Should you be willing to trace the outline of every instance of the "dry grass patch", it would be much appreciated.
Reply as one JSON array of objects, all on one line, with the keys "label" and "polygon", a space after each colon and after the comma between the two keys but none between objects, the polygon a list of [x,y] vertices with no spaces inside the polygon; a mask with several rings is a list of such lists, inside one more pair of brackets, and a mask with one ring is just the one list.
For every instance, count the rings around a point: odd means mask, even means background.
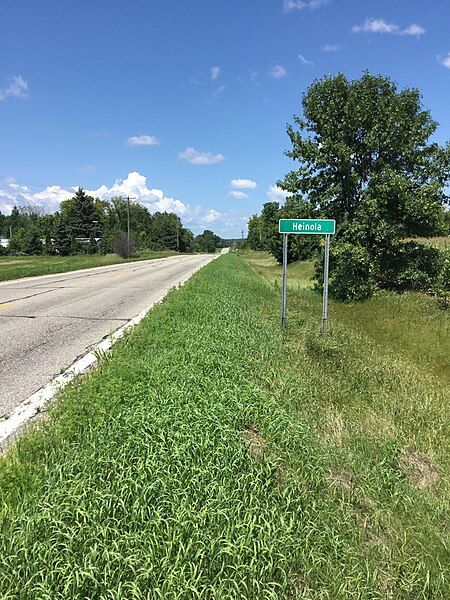
[{"label": "dry grass patch", "polygon": [[424,490],[437,483],[439,476],[437,468],[428,457],[410,449],[406,449],[399,458],[398,465],[402,472],[404,472],[409,483],[420,489]]}]

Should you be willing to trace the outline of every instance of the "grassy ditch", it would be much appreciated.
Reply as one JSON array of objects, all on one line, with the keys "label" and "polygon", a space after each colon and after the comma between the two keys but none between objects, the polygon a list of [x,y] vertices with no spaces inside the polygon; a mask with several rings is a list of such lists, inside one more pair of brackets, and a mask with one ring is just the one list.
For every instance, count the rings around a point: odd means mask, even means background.
[{"label": "grassy ditch", "polygon": [[137,252],[131,259],[124,259],[115,254],[109,254],[105,255],[95,254],[94,255],[82,254],[64,257],[60,256],[48,256],[44,255],[34,256],[0,256],[0,281],[12,280],[27,277],[59,273],[82,269],[128,262],[153,259],[176,255],[177,253],[169,250],[167,251],[145,251]]},{"label": "grassy ditch", "polygon": [[332,335],[324,341],[317,334],[318,315],[301,280],[291,292],[291,327],[284,337],[278,327],[279,290],[270,277],[261,276],[254,258],[230,254],[210,264],[148,315],[140,327],[119,343],[94,374],[67,389],[41,428],[23,438],[0,463],[0,598],[162,598],[167,599],[218,598],[402,599],[445,598],[450,585],[448,544],[449,502],[449,450],[448,390],[443,380],[388,344],[383,345],[363,331],[348,328],[335,317]]}]

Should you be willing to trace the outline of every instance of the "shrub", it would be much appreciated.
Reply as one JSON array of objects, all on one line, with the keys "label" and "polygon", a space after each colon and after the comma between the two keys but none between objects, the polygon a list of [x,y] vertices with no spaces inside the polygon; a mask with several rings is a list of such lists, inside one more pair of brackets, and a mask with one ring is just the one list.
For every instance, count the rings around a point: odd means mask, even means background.
[{"label": "shrub", "polygon": [[[288,263],[289,263],[301,260],[307,260],[315,256],[317,256],[320,251],[320,241],[319,236],[293,235],[288,235]],[[278,235],[270,241],[270,252],[281,265],[282,262],[283,246],[282,235]]]},{"label": "shrub", "polygon": [[135,247],[135,243],[133,238],[130,234],[129,239],[127,234],[122,232],[118,234],[114,241],[114,252],[123,258],[129,258],[133,253]]},{"label": "shrub", "polygon": [[[372,296],[376,288],[370,256],[367,250],[363,247],[346,242],[342,242],[330,248],[330,267],[329,288],[330,294],[339,300],[346,302],[366,300]],[[316,277],[320,282],[319,287],[323,287],[323,258],[316,263]]]},{"label": "shrub", "polygon": [[9,254],[18,254],[23,252],[25,234],[26,232],[25,228],[20,228],[14,231],[9,243],[8,250]]},{"label": "shrub", "polygon": [[411,290],[414,291],[430,291],[438,275],[442,260],[440,250],[432,246],[410,241],[411,242],[401,243],[395,247],[390,249],[388,253],[381,255],[377,269],[377,279],[382,287],[399,291]]},{"label": "shrub", "polygon": [[81,247],[80,245],[77,241],[75,237],[76,236],[72,236],[70,240],[70,254],[74,255],[80,253],[81,249]]},{"label": "shrub", "polygon": [[432,287],[432,290],[436,296],[441,307],[445,309],[448,309],[450,305],[450,250],[446,249],[440,253],[440,264],[438,272]]},{"label": "shrub", "polygon": [[98,248],[97,247],[97,243],[94,237],[93,233],[91,233],[89,237],[89,242],[87,248],[87,253],[89,254],[93,254],[97,253]]}]

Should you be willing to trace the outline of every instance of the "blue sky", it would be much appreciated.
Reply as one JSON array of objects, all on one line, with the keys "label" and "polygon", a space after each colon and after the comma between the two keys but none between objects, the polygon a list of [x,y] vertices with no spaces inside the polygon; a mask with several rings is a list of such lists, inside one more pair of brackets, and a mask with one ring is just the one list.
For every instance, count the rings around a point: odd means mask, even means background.
[{"label": "blue sky", "polygon": [[50,212],[79,185],[103,197],[130,193],[153,210],[175,210],[196,233],[207,226],[225,237],[239,236],[249,216],[270,199],[284,198],[274,185],[292,166],[282,152],[289,147],[284,125],[301,112],[300,97],[314,79],[341,71],[351,78],[360,76],[363,70],[389,75],[402,86],[417,86],[440,126],[436,138],[443,143],[450,138],[450,0],[395,0],[113,0],[0,0],[0,210],[7,214],[15,203],[37,203]]}]

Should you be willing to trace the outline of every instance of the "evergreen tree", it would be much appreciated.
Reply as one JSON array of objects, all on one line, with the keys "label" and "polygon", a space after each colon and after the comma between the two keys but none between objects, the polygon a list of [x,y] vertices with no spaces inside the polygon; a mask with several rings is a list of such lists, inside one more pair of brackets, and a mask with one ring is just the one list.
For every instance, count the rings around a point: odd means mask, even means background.
[{"label": "evergreen tree", "polygon": [[77,241],[75,235],[72,235],[70,239],[70,254],[74,255],[79,253],[81,249],[80,245]]},{"label": "evergreen tree", "polygon": [[50,255],[53,254],[53,246],[51,237],[50,233],[45,234],[44,252],[46,255]]},{"label": "evergreen tree", "polygon": [[55,239],[54,250],[58,255],[66,256],[71,253],[71,239],[70,230],[67,224],[66,219],[59,215],[58,216],[55,224],[54,237]]},{"label": "evergreen tree", "polygon": [[89,254],[93,254],[97,253],[97,243],[94,237],[93,233],[91,233],[89,237],[89,243],[87,247],[87,253]]},{"label": "evergreen tree", "polygon": [[99,233],[100,225],[99,226],[100,217],[93,198],[87,195],[82,188],[79,188],[74,197],[61,203],[61,215],[65,220],[72,236],[81,237],[89,237],[91,232],[95,234]]},{"label": "evergreen tree", "polygon": [[23,241],[23,253],[30,255],[37,255],[42,254],[43,250],[43,245],[38,230],[35,226],[31,226],[26,229]]}]

